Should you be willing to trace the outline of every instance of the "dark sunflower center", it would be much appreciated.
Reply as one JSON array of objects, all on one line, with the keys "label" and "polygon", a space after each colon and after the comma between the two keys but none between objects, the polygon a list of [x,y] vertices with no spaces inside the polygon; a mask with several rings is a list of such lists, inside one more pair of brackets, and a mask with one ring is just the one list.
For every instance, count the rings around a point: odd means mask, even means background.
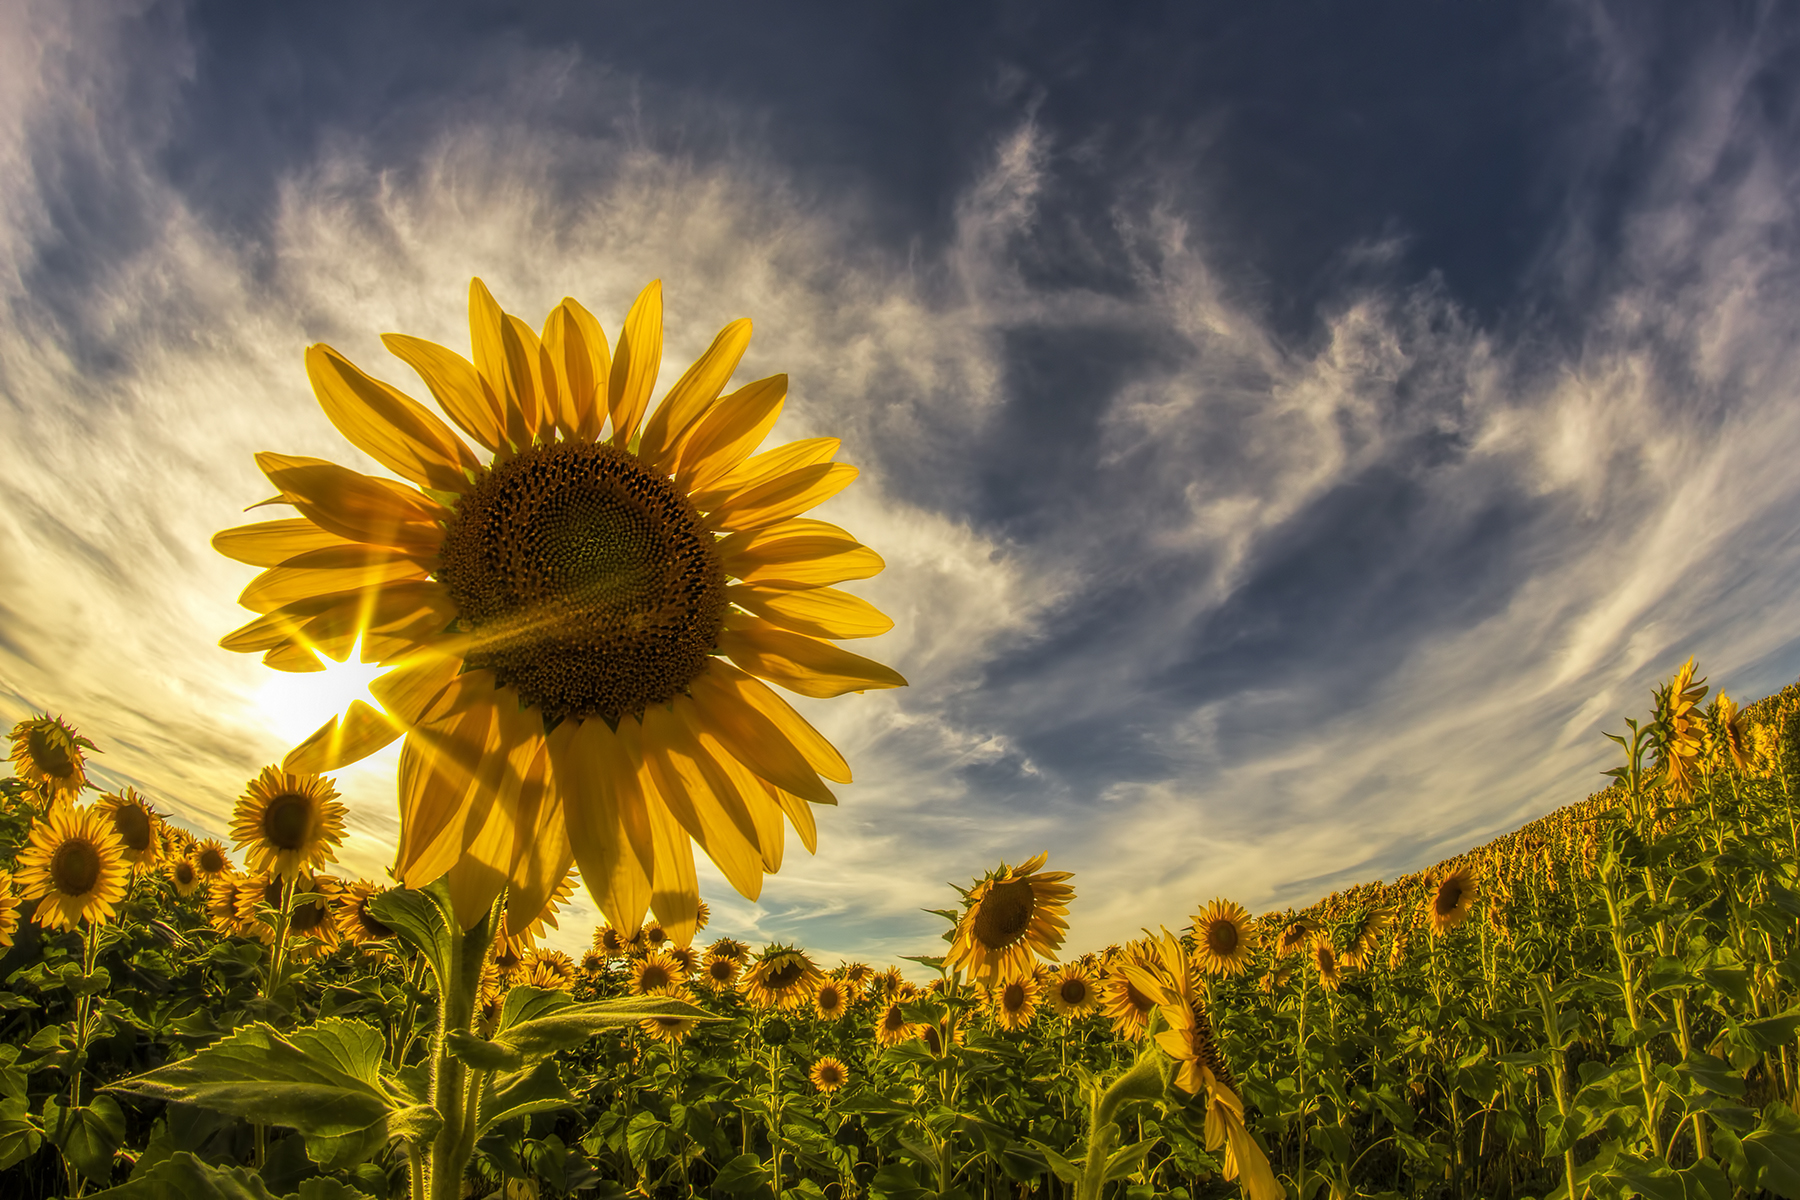
[{"label": "dark sunflower center", "polygon": [[320,901],[313,901],[296,905],[290,915],[290,928],[296,934],[308,934],[317,930],[325,924],[329,915],[327,905]]},{"label": "dark sunflower center", "polygon": [[798,961],[790,960],[782,963],[767,974],[764,985],[771,991],[782,991],[795,985],[804,975],[804,967]]},{"label": "dark sunflower center", "polygon": [[1124,988],[1128,1002],[1133,1009],[1140,1013],[1147,1013],[1154,1005],[1153,1001],[1128,981],[1124,981]]},{"label": "dark sunflower center", "polygon": [[1462,894],[1462,887],[1455,881],[1447,881],[1439,890],[1436,899],[1436,912],[1441,916],[1448,916],[1455,910],[1460,902]]},{"label": "dark sunflower center", "polygon": [[140,806],[134,804],[115,808],[112,815],[116,831],[127,848],[132,852],[141,853],[149,847],[152,833],[151,823],[147,812]]},{"label": "dark sunflower center", "polygon": [[229,864],[223,852],[218,848],[209,846],[201,850],[198,860],[198,865],[202,871],[210,875],[219,874],[226,870]]},{"label": "dark sunflower center", "polygon": [[32,761],[45,776],[56,779],[66,779],[73,775],[75,768],[72,753],[53,729],[34,727],[26,735],[27,747]]},{"label": "dark sunflower center", "polygon": [[180,886],[187,887],[196,881],[196,871],[192,863],[182,859],[176,863],[174,870],[174,879]]},{"label": "dark sunflower center", "polygon": [[1026,992],[1022,983],[1014,982],[1006,986],[1002,995],[1002,1002],[1005,1009],[1010,1012],[1017,1012],[1025,1006]]},{"label": "dark sunflower center", "polygon": [[279,851],[293,851],[301,849],[305,845],[313,807],[307,797],[284,792],[269,799],[262,814],[261,829],[264,840]]},{"label": "dark sunflower center", "polygon": [[819,1071],[819,1078],[822,1085],[835,1087],[842,1084],[842,1070],[834,1064],[822,1064]]},{"label": "dark sunflower center", "polygon": [[672,977],[666,968],[659,964],[649,964],[644,969],[640,978],[640,986],[646,990],[668,986],[672,981]]},{"label": "dark sunflower center", "polygon": [[907,1022],[905,1016],[897,1004],[887,1009],[883,1017],[883,1027],[886,1032],[893,1033],[897,1032],[904,1028]]},{"label": "dark sunflower center", "polygon": [[1018,941],[1028,930],[1035,907],[1035,896],[1030,882],[1025,880],[1009,880],[991,885],[979,903],[973,926],[974,937],[986,948],[992,950],[1004,949]]},{"label": "dark sunflower center", "polygon": [[712,962],[709,968],[710,977],[715,981],[728,982],[732,979],[735,973],[734,965],[727,960],[720,959]]},{"label": "dark sunflower center", "polygon": [[263,902],[272,908],[280,909],[286,884],[280,876],[273,876],[264,885]]},{"label": "dark sunflower center", "polygon": [[487,669],[552,721],[599,716],[610,722],[672,699],[706,668],[725,615],[724,575],[712,538],[689,501],[670,481],[644,469],[634,456],[603,444],[576,441],[537,446],[489,471],[459,502],[445,534],[438,577],[459,611],[459,626],[475,638],[467,662]]},{"label": "dark sunflower center", "polygon": [[1076,978],[1063,980],[1059,986],[1060,997],[1065,1004],[1074,1005],[1084,1004],[1088,996],[1088,985],[1084,980]]},{"label": "dark sunflower center", "polygon": [[98,849],[86,840],[70,839],[59,846],[52,857],[50,873],[57,891],[67,896],[82,896],[92,891],[98,882],[102,865]]},{"label": "dark sunflower center", "polygon": [[1217,957],[1228,957],[1236,952],[1239,942],[1239,935],[1234,923],[1224,920],[1215,920],[1209,924],[1206,933],[1206,940],[1209,951]]}]

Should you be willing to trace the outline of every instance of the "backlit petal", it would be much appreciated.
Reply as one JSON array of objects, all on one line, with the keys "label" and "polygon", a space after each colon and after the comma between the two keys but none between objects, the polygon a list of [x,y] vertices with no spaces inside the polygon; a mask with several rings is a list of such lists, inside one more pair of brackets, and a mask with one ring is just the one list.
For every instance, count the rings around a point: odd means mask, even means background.
[{"label": "backlit petal", "polygon": [[788,381],[785,373],[753,382],[721,399],[696,424],[692,433],[681,448],[675,474],[678,487],[685,492],[705,491],[738,466],[761,444],[779,417],[784,405]]},{"label": "backlit petal", "polygon": [[612,445],[627,449],[647,409],[659,371],[663,341],[661,283],[654,281],[646,286],[634,302],[621,332],[611,365],[608,386],[608,410],[613,426]]},{"label": "backlit petal", "polygon": [[751,321],[739,319],[730,323],[717,335],[707,351],[684,372],[646,423],[638,452],[641,459],[664,474],[673,474],[679,449],[696,424],[716,402],[745,352],[751,337]]},{"label": "backlit petal", "polygon": [[834,588],[774,589],[739,584],[727,587],[727,599],[782,628],[814,637],[834,639],[849,639],[878,636],[893,629],[893,621],[865,600]]},{"label": "backlit petal", "polygon": [[393,387],[367,375],[330,347],[317,343],[306,351],[305,366],[314,391],[324,413],[348,440],[394,472],[418,486],[460,493],[469,485],[464,472],[479,465],[464,443],[435,415]]},{"label": "backlit petal", "polygon": [[505,444],[503,406],[472,363],[450,349],[424,339],[401,334],[384,334],[381,339],[386,347],[415,370],[440,406],[456,425],[487,450],[496,452]]},{"label": "backlit petal", "polygon": [[782,630],[755,616],[731,613],[719,638],[719,651],[741,668],[803,695],[822,698],[868,689],[906,686],[905,678],[888,666],[845,650],[829,642]]}]

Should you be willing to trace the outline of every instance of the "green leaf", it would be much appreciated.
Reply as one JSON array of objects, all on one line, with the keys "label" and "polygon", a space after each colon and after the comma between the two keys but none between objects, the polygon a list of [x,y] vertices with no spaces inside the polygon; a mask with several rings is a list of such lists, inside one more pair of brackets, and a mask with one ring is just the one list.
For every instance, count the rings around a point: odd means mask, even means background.
[{"label": "green leaf", "polygon": [[285,1035],[262,1023],[249,1026],[185,1059],[112,1086],[109,1090],[171,1102],[195,1104],[257,1123],[294,1128],[306,1138],[309,1155],[324,1168],[348,1167],[375,1154],[392,1138],[422,1139],[431,1136],[442,1122],[434,1108],[410,1103],[383,1083],[380,1072],[384,1043],[382,1033],[361,1022],[332,1018]]},{"label": "green leaf", "polygon": [[1800,1200],[1800,1122],[1790,1110],[1778,1102],[1769,1102],[1764,1111],[1764,1127],[1742,1137],[1741,1144],[1745,1157],[1756,1170],[1761,1186],[1787,1200]]},{"label": "green leaf", "polygon": [[102,1183],[110,1182],[114,1154],[123,1143],[126,1126],[124,1116],[116,1101],[103,1093],[94,1098],[92,1104],[71,1109],[61,1108],[52,1097],[46,1098],[43,1108],[44,1135],[85,1178]]},{"label": "green leaf", "polygon": [[422,889],[392,888],[371,897],[368,903],[370,914],[393,930],[397,936],[425,956],[427,963],[442,986],[450,977],[454,941],[461,932],[454,918],[446,883],[441,879]]},{"label": "green leaf", "polygon": [[757,1155],[745,1153],[733,1158],[720,1169],[713,1183],[713,1189],[728,1196],[739,1196],[747,1194],[769,1185],[770,1175]]},{"label": "green leaf", "polygon": [[1744,1022],[1740,1028],[1757,1050],[1765,1053],[1778,1050],[1781,1046],[1795,1037],[1796,1030],[1800,1028],[1800,1010],[1766,1018]]},{"label": "green leaf", "polygon": [[375,1200],[364,1192],[329,1176],[316,1176],[300,1183],[296,1195],[297,1200]]},{"label": "green leaf", "polygon": [[1154,1137],[1123,1147],[1110,1155],[1103,1169],[1102,1181],[1108,1182],[1123,1178],[1138,1171],[1146,1155],[1159,1138]]},{"label": "green leaf", "polygon": [[[521,1008],[545,1003],[544,1014],[515,1022],[496,1033],[492,1043],[515,1050],[527,1065],[558,1051],[578,1046],[604,1030],[634,1024],[649,1017],[676,1017],[704,1021],[723,1021],[689,1002],[673,996],[646,996],[578,1003],[568,1000],[565,993],[551,992],[547,995],[561,998],[561,1003],[549,1004],[540,997],[527,996],[520,1001]],[[516,987],[508,996],[509,1005],[516,993],[543,993],[543,989]]]},{"label": "green leaf", "polygon": [[557,1062],[546,1060],[512,1072],[494,1075],[486,1081],[479,1111],[478,1136],[497,1124],[531,1113],[578,1107],[579,1101],[564,1085]]},{"label": "green leaf", "polygon": [[1025,1141],[1041,1153],[1052,1171],[1063,1181],[1072,1184],[1080,1183],[1081,1175],[1081,1168],[1047,1145],[1034,1139],[1026,1138]]},{"label": "green leaf", "polygon": [[41,1133],[37,1124],[32,1118],[25,1097],[9,1097],[0,1101],[0,1170],[4,1170],[36,1153],[41,1143]]},{"label": "green leaf", "polygon": [[478,1070],[491,1071],[515,1069],[523,1064],[523,1056],[516,1048],[481,1039],[463,1030],[451,1030],[446,1038],[446,1046],[455,1057],[470,1067]]},{"label": "green leaf", "polygon": [[85,1200],[277,1200],[260,1177],[243,1167],[221,1168],[211,1166],[191,1153],[180,1150],[141,1176],[119,1186],[88,1194]]}]

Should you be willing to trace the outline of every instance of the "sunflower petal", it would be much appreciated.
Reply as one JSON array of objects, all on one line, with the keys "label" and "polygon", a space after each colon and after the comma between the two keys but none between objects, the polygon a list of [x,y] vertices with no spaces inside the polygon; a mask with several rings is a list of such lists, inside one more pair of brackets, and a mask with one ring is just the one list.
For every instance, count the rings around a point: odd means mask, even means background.
[{"label": "sunflower petal", "polygon": [[738,493],[708,514],[707,523],[716,530],[739,531],[761,528],[809,510],[846,488],[860,474],[855,466],[843,463],[824,463],[802,468],[787,475]]},{"label": "sunflower petal", "polygon": [[[400,665],[369,683],[369,690],[393,720],[407,726],[419,724],[429,715],[431,719],[440,720],[452,712],[459,697],[452,697],[450,706],[433,707],[452,685],[473,678],[459,674],[464,664],[461,656],[426,653]],[[475,688],[465,686],[468,700],[474,700]]]},{"label": "sunflower petal", "polygon": [[697,748],[688,744],[684,726],[666,707],[647,708],[643,721],[644,756],[660,800],[705,851],[735,889],[752,901],[760,895],[762,870],[760,852],[724,813],[716,800],[727,786]]},{"label": "sunflower petal", "polygon": [[661,285],[659,279],[646,286],[634,302],[621,332],[611,366],[608,383],[608,409],[613,427],[612,444],[622,449],[627,448],[646,412],[660,367],[663,335]]},{"label": "sunflower petal", "polygon": [[517,936],[538,920],[573,862],[560,796],[556,790],[549,758],[541,739],[511,815],[516,837],[507,903],[506,932],[509,937]]},{"label": "sunflower petal", "polygon": [[835,804],[835,798],[782,728],[746,700],[739,688],[718,669],[710,669],[690,683],[690,695],[700,714],[700,725],[716,737],[727,754],[766,781],[819,803]]},{"label": "sunflower petal", "polygon": [[335,715],[312,735],[288,752],[281,764],[284,770],[300,773],[322,773],[336,770],[360,760],[390,744],[405,731],[383,714],[359,699],[353,699],[341,718]]},{"label": "sunflower petal", "polygon": [[421,338],[398,334],[384,334],[381,339],[388,350],[414,369],[440,406],[455,424],[479,444],[491,452],[497,452],[505,444],[503,406],[472,363],[448,348]]},{"label": "sunflower petal", "polygon": [[888,666],[844,650],[831,643],[782,630],[757,617],[746,614],[729,613],[719,639],[719,651],[743,669],[804,695],[826,699],[853,691],[906,686],[905,678]]},{"label": "sunflower petal", "polygon": [[465,470],[473,470],[479,463],[459,438],[435,415],[393,387],[367,375],[331,347],[317,343],[306,350],[305,365],[314,393],[327,417],[350,442],[399,475],[420,486],[461,493],[469,486]]},{"label": "sunflower petal", "polygon": [[640,769],[626,740],[597,719],[585,721],[565,720],[547,738],[570,847],[591,896],[614,929],[636,928],[651,901],[654,855],[650,826],[639,781]]},{"label": "sunflower petal", "polygon": [[803,468],[828,462],[837,452],[841,445],[841,439],[826,437],[791,442],[754,456],[718,479],[706,490],[696,492],[690,497],[698,510],[704,512],[727,502],[739,492],[776,480]]},{"label": "sunflower petal", "polygon": [[535,331],[519,318],[508,314],[505,318],[504,336],[509,376],[517,393],[528,432],[534,441],[549,435],[555,426],[560,412],[560,402],[554,365]]},{"label": "sunflower petal", "polygon": [[783,738],[797,749],[815,771],[825,779],[844,784],[852,783],[851,769],[836,748],[766,683],[717,658],[709,666],[706,678],[714,677],[731,688],[741,699],[774,723]]},{"label": "sunflower petal", "polygon": [[728,600],[782,628],[814,637],[833,639],[848,639],[878,636],[892,630],[894,622],[865,600],[830,587],[799,589],[768,589],[747,585],[732,585],[727,588]]},{"label": "sunflower petal", "polygon": [[270,612],[294,601],[317,595],[332,595],[367,589],[378,589],[382,586],[408,580],[425,581],[429,573],[412,560],[402,558],[389,562],[361,567],[336,570],[319,570],[303,568],[276,567],[263,571],[243,590],[238,599],[240,605],[253,611]]},{"label": "sunflower petal", "polygon": [[266,666],[289,673],[310,673],[324,671],[324,665],[310,649],[303,645],[289,643],[268,650],[261,660]]},{"label": "sunflower petal", "polygon": [[696,424],[715,403],[741,360],[751,338],[751,321],[741,318],[731,322],[717,335],[707,351],[684,372],[646,423],[639,449],[640,459],[665,474],[673,474],[679,449]]},{"label": "sunflower petal", "polygon": [[282,501],[293,504],[301,514],[331,532],[349,539],[397,548],[424,555],[435,554],[444,534],[440,523],[450,515],[448,510],[415,490],[393,482],[361,474],[325,460],[264,452],[254,455],[260,468],[282,493]]},{"label": "sunflower petal", "polygon": [[809,854],[817,854],[817,825],[810,804],[803,799],[783,789],[768,784],[768,790],[788,818]]},{"label": "sunflower petal", "polygon": [[610,351],[597,319],[572,298],[566,296],[547,318],[541,338],[556,373],[559,402],[557,425],[564,439],[597,440],[606,417],[605,391],[610,371]]},{"label": "sunflower petal", "polygon": [[750,383],[725,397],[696,422],[693,432],[681,449],[676,477],[678,487],[685,492],[705,491],[742,463],[767,436],[783,410],[789,379],[783,374]]},{"label": "sunflower petal", "polygon": [[505,765],[496,704],[475,704],[439,722],[410,731],[402,749],[398,778],[401,817],[396,872],[408,887],[421,887],[445,873],[463,851],[465,826],[475,808],[483,821]]},{"label": "sunflower petal", "polygon": [[649,805],[654,865],[650,909],[667,936],[678,946],[689,946],[697,926],[698,886],[691,841],[688,834],[663,804]]},{"label": "sunflower petal", "polygon": [[820,586],[873,576],[885,568],[884,559],[835,524],[804,518],[794,518],[761,529],[727,536],[716,546],[725,571],[746,583],[786,588]]},{"label": "sunflower petal", "polygon": [[[469,318],[473,362],[480,375],[499,402],[504,438],[514,451],[521,451],[531,444],[537,417],[537,397],[530,387],[530,369],[521,345],[508,346],[508,318],[483,282],[475,277],[470,283]],[[525,393],[521,394],[519,374],[524,374]]]},{"label": "sunflower petal", "polygon": [[235,561],[259,567],[271,567],[280,565],[296,555],[329,548],[355,546],[363,544],[330,532],[304,517],[247,524],[219,531],[210,542],[217,552]]}]

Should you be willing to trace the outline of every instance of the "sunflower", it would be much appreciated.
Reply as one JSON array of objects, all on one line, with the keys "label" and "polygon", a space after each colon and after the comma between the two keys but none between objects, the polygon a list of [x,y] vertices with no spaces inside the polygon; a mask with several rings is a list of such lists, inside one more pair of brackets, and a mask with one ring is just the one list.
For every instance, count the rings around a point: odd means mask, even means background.
[{"label": "sunflower", "polygon": [[533,950],[526,955],[518,981],[527,985],[549,990],[567,991],[572,989],[579,975],[579,971],[573,959],[563,952],[554,950]]},{"label": "sunflower", "polygon": [[17,722],[10,735],[11,749],[10,758],[17,776],[31,784],[48,802],[72,801],[90,785],[86,777],[83,750],[96,751],[94,744],[61,719],[44,715]]},{"label": "sunflower", "polygon": [[1442,935],[1457,927],[1465,920],[1477,896],[1477,885],[1472,872],[1466,867],[1457,867],[1444,876],[1436,886],[1427,901],[1425,914],[1434,935]]},{"label": "sunflower", "polygon": [[160,829],[163,819],[135,789],[127,787],[120,792],[103,794],[94,803],[95,810],[111,823],[120,840],[124,860],[135,871],[148,871],[157,864],[161,847]]},{"label": "sunflower", "polygon": [[129,873],[120,842],[111,822],[91,807],[77,810],[72,805],[58,805],[30,827],[28,844],[19,855],[17,883],[24,899],[41,898],[32,917],[42,926],[74,929],[79,923],[106,924],[115,914],[114,905],[124,897]]},{"label": "sunflower", "polygon": [[1356,970],[1366,970],[1374,961],[1374,955],[1382,935],[1391,923],[1394,915],[1394,908],[1370,904],[1360,912],[1348,931],[1347,947],[1342,956],[1346,966]]},{"label": "sunflower", "polygon": [[269,872],[289,881],[304,871],[336,860],[336,848],[343,840],[345,811],[331,782],[319,775],[294,772],[270,765],[250,782],[235,806],[231,830],[236,848],[246,849],[246,868],[252,872]]},{"label": "sunflower", "polygon": [[808,1073],[809,1080],[819,1092],[828,1095],[837,1091],[848,1082],[849,1073],[845,1065],[835,1057],[825,1056],[817,1060]]},{"label": "sunflower", "polygon": [[696,902],[695,931],[703,930],[710,924],[710,907],[703,899]]},{"label": "sunflower", "polygon": [[590,980],[606,972],[609,960],[607,955],[596,949],[590,949],[584,952],[580,964],[581,973]]},{"label": "sunflower", "polygon": [[823,979],[822,974],[805,953],[795,948],[777,945],[768,947],[744,975],[743,986],[752,1005],[759,1008],[797,1009],[808,1002]]},{"label": "sunflower", "polygon": [[[274,942],[275,931],[271,913],[278,913],[282,906],[286,882],[281,876],[264,871],[240,877],[236,895],[236,914],[239,928],[247,936],[254,936],[266,944]],[[310,890],[310,879],[300,879],[295,886],[296,894]],[[297,928],[291,922],[290,932]]]},{"label": "sunflower", "polygon": [[1320,935],[1314,938],[1311,949],[1313,960],[1321,985],[1331,991],[1337,991],[1341,985],[1343,978],[1342,966],[1336,951],[1327,937]]},{"label": "sunflower", "polygon": [[996,985],[988,994],[989,1006],[1000,1026],[1010,1032],[1017,1032],[1029,1026],[1036,1012],[1043,993],[1034,975],[1025,976]]},{"label": "sunflower", "polygon": [[341,935],[352,944],[358,946],[387,940],[395,936],[395,931],[373,915],[369,909],[369,901],[388,890],[366,880],[358,880],[344,887],[336,896],[334,918]]},{"label": "sunflower", "polygon": [[209,922],[216,931],[225,936],[246,936],[251,931],[243,924],[238,915],[240,894],[244,889],[249,877],[235,873],[226,873],[210,879],[207,912]]},{"label": "sunflower", "polygon": [[1125,969],[1107,978],[1101,989],[1101,1004],[1117,1035],[1128,1040],[1138,1040],[1144,1035],[1151,1014],[1156,1007],[1154,999],[1145,993],[1131,981]]},{"label": "sunflower", "polygon": [[878,976],[873,967],[861,962],[854,962],[843,965],[841,975],[845,982],[860,991],[869,988]]},{"label": "sunflower", "polygon": [[1071,963],[1052,975],[1045,992],[1052,1009],[1059,1015],[1072,1020],[1087,1015],[1098,1006],[1097,990],[1088,973],[1079,964]]},{"label": "sunflower", "polygon": [[659,922],[652,920],[644,925],[642,929],[642,937],[645,944],[652,949],[659,948],[671,940],[669,936]]},{"label": "sunflower", "polygon": [[907,982],[898,966],[891,966],[877,976],[874,985],[876,991],[883,996],[894,996],[905,986]]},{"label": "sunflower", "polygon": [[729,938],[720,938],[709,946],[707,952],[708,956],[729,958],[741,967],[748,963],[750,956],[750,949],[745,943]]},{"label": "sunflower", "polygon": [[11,873],[0,869],[0,948],[11,947],[20,922],[19,914],[20,901],[14,891]]},{"label": "sunflower", "polygon": [[735,986],[740,968],[737,960],[731,957],[713,953],[709,951],[702,962],[699,980],[715,990],[731,990]]},{"label": "sunflower", "polygon": [[1195,947],[1193,957],[1194,963],[1203,973],[1225,977],[1237,975],[1247,968],[1256,942],[1250,913],[1239,904],[1217,897],[1209,906],[1193,918]]},{"label": "sunflower", "polygon": [[629,928],[650,909],[678,945],[690,941],[699,916],[691,837],[745,897],[758,897],[763,873],[780,867],[782,818],[815,850],[812,804],[835,803],[823,780],[850,782],[844,758],[767,684],[817,698],[905,684],[898,672],[834,644],[892,628],[870,604],[829,585],[878,573],[883,561],[838,527],[799,516],[849,484],[856,469],[833,461],[837,439],[801,441],[752,457],[785,402],[786,377],[768,377],[721,396],[749,341],[750,322],[732,321],[650,412],[662,349],[661,284],[652,282],[635,301],[613,348],[588,310],[565,298],[538,332],[502,310],[479,279],[470,284],[471,361],[426,340],[390,334],[384,344],[418,373],[452,423],[492,457],[487,462],[434,413],[321,344],[306,351],[307,372],[323,411],[346,438],[408,483],[367,476],[324,460],[263,452],[257,462],[298,518],[227,529],[213,539],[221,554],[265,569],[239,597],[258,617],[221,641],[286,671],[318,670],[315,648],[341,660],[361,638],[362,658],[393,668],[370,687],[383,711],[357,701],[294,750],[284,764],[299,771],[333,771],[404,736],[398,783],[402,820],[395,873],[410,887],[446,874],[460,921],[472,927],[503,886],[535,905],[573,861],[609,922]]},{"label": "sunflower", "polygon": [[603,924],[595,928],[592,944],[594,949],[610,957],[622,957],[627,953],[629,945],[628,937],[609,924]]},{"label": "sunflower", "polygon": [[819,984],[812,997],[815,1009],[821,1019],[833,1021],[843,1018],[854,1001],[854,997],[841,981],[826,979]]},{"label": "sunflower", "polygon": [[508,937],[503,928],[496,930],[493,948],[488,959],[501,976],[509,980],[517,973],[523,964],[527,947],[520,938]]},{"label": "sunflower", "polygon": [[165,869],[166,873],[178,896],[184,898],[190,897],[200,884],[200,873],[191,859],[183,857],[171,861]]},{"label": "sunflower", "polygon": [[675,960],[666,953],[657,952],[639,961],[632,973],[631,982],[632,993],[639,995],[671,994],[682,986],[684,976]]},{"label": "sunflower", "polygon": [[1048,855],[1042,853],[1015,868],[1003,864],[971,888],[964,901],[965,909],[944,962],[944,970],[963,970],[972,981],[988,985],[1029,973],[1038,955],[1054,960],[1067,928],[1066,914],[1075,892],[1065,882],[1071,873],[1042,871]]},{"label": "sunflower", "polygon": [[1275,941],[1275,949],[1277,957],[1286,957],[1305,949],[1310,943],[1318,928],[1315,922],[1305,917],[1295,917],[1279,928]]},{"label": "sunflower", "polygon": [[1754,760],[1754,748],[1748,711],[1740,709],[1730,697],[1722,693],[1717,698],[1717,713],[1722,742],[1733,764],[1740,773],[1750,773]]},{"label": "sunflower", "polygon": [[[640,1030],[653,1038],[671,1045],[679,1044],[693,1030],[697,1023],[696,1018],[682,1017],[657,1016],[643,1019],[639,1023]],[[695,999],[686,988],[677,986],[664,993],[691,1002]]]},{"label": "sunflower", "polygon": [[[290,953],[298,957],[309,957],[329,952],[340,943],[340,930],[335,920],[336,898],[342,891],[341,882],[334,877],[320,875],[301,880],[297,891],[314,895],[319,898],[295,902],[289,915]],[[276,888],[282,886],[278,876],[274,880]]]},{"label": "sunflower", "polygon": [[197,845],[192,856],[195,864],[202,876],[209,879],[229,873],[234,869],[225,845],[217,839],[207,839]]},{"label": "sunflower", "polygon": [[662,952],[676,963],[684,980],[695,973],[700,963],[701,954],[690,946],[665,946]]},{"label": "sunflower", "polygon": [[1676,799],[1690,798],[1695,788],[1698,760],[1703,748],[1705,731],[1698,705],[1708,690],[1704,680],[1694,680],[1695,660],[1691,657],[1677,672],[1670,682],[1656,692],[1657,709],[1656,734],[1657,763],[1663,784]]},{"label": "sunflower", "polygon": [[903,1011],[899,1001],[893,1001],[884,1007],[874,1022],[874,1033],[877,1043],[882,1047],[892,1047],[917,1037],[920,1026],[910,1023]]}]

